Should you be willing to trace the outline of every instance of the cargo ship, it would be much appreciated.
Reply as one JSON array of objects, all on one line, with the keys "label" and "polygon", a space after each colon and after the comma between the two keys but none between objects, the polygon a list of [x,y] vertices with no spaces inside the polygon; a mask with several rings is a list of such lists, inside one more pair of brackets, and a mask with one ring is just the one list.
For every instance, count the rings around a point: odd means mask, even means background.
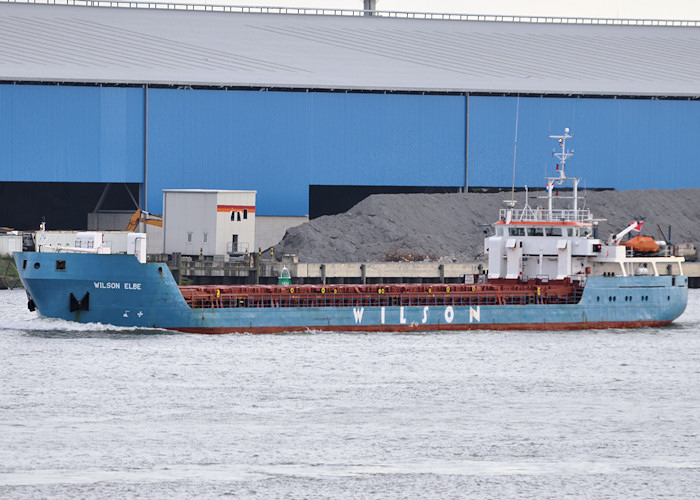
[{"label": "cargo ship", "polygon": [[531,208],[527,193],[523,208],[515,209],[516,201],[508,199],[483,246],[488,259],[488,273],[466,276],[462,284],[297,285],[178,286],[166,263],[146,262],[144,234],[131,234],[126,254],[113,254],[101,245],[98,233],[80,233],[75,248],[41,248],[36,252],[15,252],[16,265],[28,296],[30,310],[36,308],[41,316],[85,323],[92,322],[125,327],[155,328],[197,333],[270,333],[316,331],[411,332],[415,331],[510,330],[563,330],[654,327],[669,324],[683,313],[687,303],[688,279],[683,274],[682,259],[661,249],[637,248],[622,239],[629,233],[641,229],[639,221],[604,240],[597,237],[597,225],[602,219],[594,219],[579,195],[579,178],[566,176],[566,160],[574,154],[566,149],[566,140],[573,137],[566,128],[564,134],[549,136],[558,141],[556,175],[548,177],[542,204]]}]

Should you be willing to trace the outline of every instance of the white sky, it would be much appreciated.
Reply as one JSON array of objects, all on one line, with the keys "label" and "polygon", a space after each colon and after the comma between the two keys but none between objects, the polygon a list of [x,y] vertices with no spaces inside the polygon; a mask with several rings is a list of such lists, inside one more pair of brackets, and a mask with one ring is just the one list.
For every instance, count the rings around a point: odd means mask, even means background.
[{"label": "white sky", "polygon": [[[548,16],[610,18],[635,18],[700,20],[700,0],[694,0],[521,0],[377,0],[377,10],[480,14],[531,15]],[[270,0],[256,1],[234,0],[169,0],[189,3],[210,4],[223,4],[247,6],[272,6],[357,9],[362,9],[363,0]]]}]

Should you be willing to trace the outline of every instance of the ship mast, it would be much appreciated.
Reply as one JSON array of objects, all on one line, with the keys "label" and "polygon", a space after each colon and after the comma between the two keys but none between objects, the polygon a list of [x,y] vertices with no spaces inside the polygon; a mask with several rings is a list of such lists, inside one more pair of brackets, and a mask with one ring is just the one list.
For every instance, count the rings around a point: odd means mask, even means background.
[{"label": "ship mast", "polygon": [[569,132],[569,128],[564,128],[564,135],[550,135],[549,137],[553,139],[557,139],[561,148],[561,152],[553,151],[553,156],[559,160],[558,169],[559,175],[555,177],[547,177],[548,209],[549,220],[553,220],[552,194],[555,182],[559,186],[570,180],[573,184],[573,216],[576,221],[579,217],[578,210],[578,185],[581,178],[571,177],[567,177],[565,171],[565,164],[567,159],[573,156],[574,150],[566,151],[566,140],[573,137]]}]

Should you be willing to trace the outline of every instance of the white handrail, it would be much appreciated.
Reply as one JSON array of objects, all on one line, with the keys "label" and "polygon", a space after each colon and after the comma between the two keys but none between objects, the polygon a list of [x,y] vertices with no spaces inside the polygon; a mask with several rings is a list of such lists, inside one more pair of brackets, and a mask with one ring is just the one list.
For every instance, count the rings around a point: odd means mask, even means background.
[{"label": "white handrail", "polygon": [[[554,209],[551,213],[551,219],[548,209],[512,209],[511,219],[514,223],[519,221],[530,222],[544,221],[551,222],[580,222],[589,223],[593,220],[590,210],[584,209],[572,210],[574,209]],[[507,216],[507,212],[511,209],[499,209],[499,216],[500,220],[505,220]]]}]

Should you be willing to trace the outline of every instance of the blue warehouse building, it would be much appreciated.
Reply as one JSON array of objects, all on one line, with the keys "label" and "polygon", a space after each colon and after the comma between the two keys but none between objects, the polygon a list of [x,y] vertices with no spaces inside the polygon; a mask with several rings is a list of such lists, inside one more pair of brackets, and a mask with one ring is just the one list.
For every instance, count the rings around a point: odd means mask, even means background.
[{"label": "blue warehouse building", "polygon": [[75,228],[84,223],[87,212],[108,209],[131,211],[138,207],[160,214],[163,190],[188,188],[256,190],[258,216],[314,216],[341,211],[370,192],[449,191],[510,187],[512,181],[514,144],[517,130],[516,186],[542,186],[552,167],[550,134],[572,129],[576,154],[570,173],[584,177],[588,188],[634,189],[700,187],[700,171],[694,146],[700,143],[700,26],[694,22],[507,18],[358,12],[172,5],[160,4],[160,8],[121,7],[87,1],[80,6],[0,2],[0,226],[36,227],[42,215],[53,217],[53,228]]}]

